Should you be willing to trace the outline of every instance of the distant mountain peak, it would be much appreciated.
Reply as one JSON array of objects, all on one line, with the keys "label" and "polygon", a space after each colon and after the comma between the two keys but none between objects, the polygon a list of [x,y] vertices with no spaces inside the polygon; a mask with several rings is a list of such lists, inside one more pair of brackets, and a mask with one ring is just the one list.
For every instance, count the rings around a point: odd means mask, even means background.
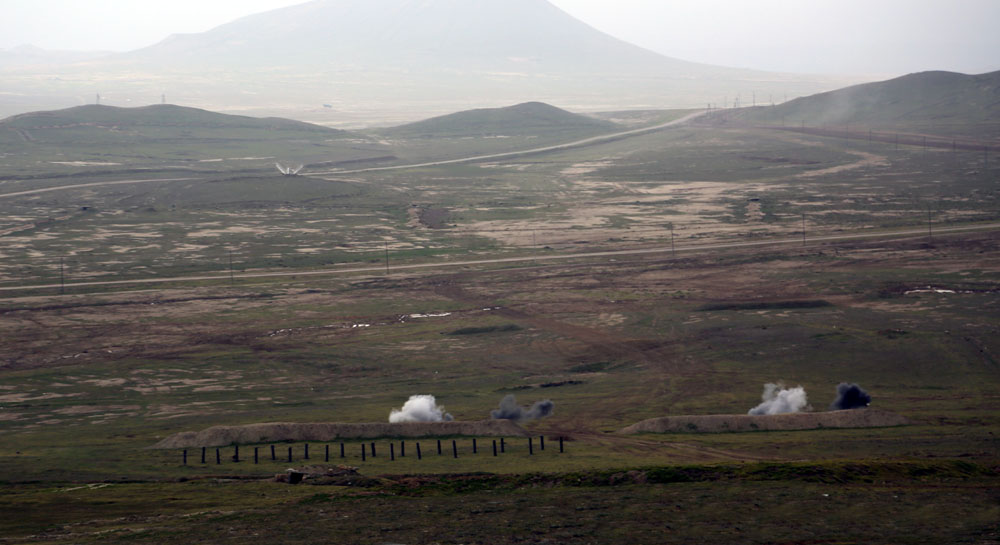
[{"label": "distant mountain peak", "polygon": [[416,68],[501,70],[511,68],[554,71],[584,67],[599,71],[618,71],[636,66],[674,68],[695,64],[671,59],[607,35],[570,16],[545,0],[315,0],[305,3],[247,16],[199,34],[175,34],[152,46],[130,53],[128,57],[172,63],[235,63],[241,65],[261,63],[293,65],[321,63],[330,66],[349,67],[377,61],[376,69],[387,66]]},{"label": "distant mountain peak", "polygon": [[477,105],[507,104],[530,97],[580,110],[605,110],[696,107],[721,101],[727,93],[769,93],[798,96],[841,86],[850,81],[822,76],[793,76],[699,64],[667,57],[603,33],[568,14],[546,0],[316,0],[244,17],[201,33],[175,35],[146,48],[87,61],[67,70],[86,75],[64,82],[45,77],[53,71],[37,70],[37,77],[22,78],[0,98],[0,111],[24,111],[23,104],[68,105],[101,91],[119,104],[167,94],[176,100],[218,110],[265,111],[316,119],[308,112],[325,104],[353,120],[353,112],[384,113],[385,117],[370,122],[409,120]]}]

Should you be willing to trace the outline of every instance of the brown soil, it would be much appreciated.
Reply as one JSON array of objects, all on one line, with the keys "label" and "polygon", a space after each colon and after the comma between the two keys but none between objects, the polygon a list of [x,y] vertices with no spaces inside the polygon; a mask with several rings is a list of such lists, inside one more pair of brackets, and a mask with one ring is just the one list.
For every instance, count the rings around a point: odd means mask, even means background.
[{"label": "brown soil", "polygon": [[527,436],[528,432],[510,420],[485,420],[468,422],[406,423],[393,424],[389,423],[264,423],[241,426],[215,426],[199,432],[183,432],[167,437],[151,447],[156,449],[213,447],[234,444],[249,444],[285,441],[331,441],[345,439],[369,439],[387,437],[431,437],[461,435],[466,436]]},{"label": "brown soil", "polygon": [[663,417],[648,419],[619,430],[622,434],[680,432],[685,433],[706,433],[756,431],[777,431],[831,428],[854,428],[899,426],[909,424],[909,420],[902,416],[882,410],[871,408],[825,412],[770,415],[694,415]]}]

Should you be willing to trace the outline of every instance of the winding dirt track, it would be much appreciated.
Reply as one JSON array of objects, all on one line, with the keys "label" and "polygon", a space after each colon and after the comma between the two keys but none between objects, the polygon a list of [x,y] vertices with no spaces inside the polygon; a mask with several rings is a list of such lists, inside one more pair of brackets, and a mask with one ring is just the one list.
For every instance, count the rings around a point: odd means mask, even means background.
[{"label": "winding dirt track", "polygon": [[60,186],[15,192],[12,193],[0,194],[0,198],[4,198],[35,194],[49,192],[97,186],[147,183],[158,182],[190,181],[193,180],[204,180],[204,178],[173,178],[126,180],[87,183],[81,184],[64,185]]},{"label": "winding dirt track", "polygon": [[633,136],[649,133],[684,124],[698,117],[705,115],[708,111],[698,111],[672,121],[653,126],[597,136],[567,143],[517,151],[475,156],[463,158],[404,165],[368,168],[352,170],[340,170],[314,173],[316,174],[336,175],[417,168],[517,157],[587,146],[613,141]]},{"label": "winding dirt track", "polygon": [[[421,163],[350,170],[320,171],[310,175],[335,175],[416,168],[482,161],[536,154],[592,145],[657,131],[686,123],[691,120],[704,115],[707,111],[699,111],[669,122],[653,126],[592,137],[572,142],[524,150]],[[178,178],[125,180],[68,185],[0,194],[0,198],[5,198],[71,189],[110,185],[203,180],[207,178]]]}]

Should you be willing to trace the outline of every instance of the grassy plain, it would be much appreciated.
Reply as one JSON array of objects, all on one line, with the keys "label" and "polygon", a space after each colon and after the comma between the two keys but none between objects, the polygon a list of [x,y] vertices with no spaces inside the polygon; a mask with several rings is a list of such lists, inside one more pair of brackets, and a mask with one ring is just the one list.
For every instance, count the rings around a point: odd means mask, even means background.
[{"label": "grassy plain", "polygon": [[[133,278],[228,270],[231,251],[235,269],[294,268],[380,262],[387,244],[395,261],[439,259],[480,253],[520,255],[572,248],[611,249],[669,242],[672,235],[679,241],[760,239],[767,236],[800,234],[803,227],[812,235],[860,229],[921,226],[930,218],[937,226],[996,218],[999,209],[991,169],[979,153],[932,150],[770,131],[690,126],[590,147],[502,161],[288,179],[265,172],[220,174],[156,171],[45,179],[43,174],[5,180],[0,187],[6,193],[63,185],[143,178],[178,180],[128,185],[102,185],[1,198],[3,242],[0,284],[52,283],[61,273],[70,279]],[[429,145],[436,145],[444,156],[482,153],[482,145],[445,140],[397,144],[400,160],[424,160]],[[406,152],[412,144],[425,151]]]},{"label": "grassy plain", "polygon": [[[995,175],[976,156],[748,129],[687,126],[601,145],[505,161],[294,179],[240,174],[193,181],[107,186],[0,199],[12,231],[2,237],[4,286],[53,282],[62,256],[70,282],[64,296],[46,288],[4,293],[0,305],[1,543],[246,541],[398,543],[677,542],[993,543],[1000,539],[996,436],[1000,432],[999,237],[996,231],[694,251],[687,248],[703,242],[761,241],[800,235],[804,213],[808,236],[926,226],[928,203],[935,228],[994,220],[998,211]],[[370,488],[295,486],[243,479],[280,473],[288,447],[300,466],[304,444],[276,445],[279,460],[270,461],[269,444],[241,446],[241,463],[232,462],[232,446],[202,465],[198,453],[146,449],[167,434],[215,425],[275,421],[379,421],[417,392],[434,394],[458,420],[482,419],[508,393],[523,403],[550,398],[556,414],[526,427],[548,439],[545,451],[528,456],[524,439],[509,438],[511,451],[494,458],[484,437],[473,456],[469,438],[456,438],[461,454],[387,460],[388,439],[378,441],[379,456],[360,461],[358,441],[347,442],[347,464],[380,481]],[[898,428],[716,434],[617,435],[614,431],[644,418],[674,414],[741,414],[758,402],[763,382],[804,385],[815,410],[824,410],[840,381],[856,381],[871,391],[876,406],[908,416],[915,424]],[[393,264],[510,256],[537,257],[572,251],[670,247],[672,226],[678,252],[373,273],[142,286],[125,291],[71,286],[74,279],[146,278],[227,269],[230,248],[238,269],[308,270],[382,261],[387,243]],[[45,180],[10,180],[0,188],[30,189]],[[558,435],[570,438],[562,455],[554,446]],[[326,444],[315,443],[310,463],[316,463]],[[265,459],[252,464],[254,446]]]}]

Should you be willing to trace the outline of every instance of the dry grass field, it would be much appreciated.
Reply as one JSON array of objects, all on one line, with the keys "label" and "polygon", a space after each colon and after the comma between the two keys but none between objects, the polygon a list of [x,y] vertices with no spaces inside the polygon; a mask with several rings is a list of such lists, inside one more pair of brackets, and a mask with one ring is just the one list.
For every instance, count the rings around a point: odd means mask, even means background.
[{"label": "dry grass field", "polygon": [[[997,439],[1000,428],[1000,232],[989,224],[998,215],[995,173],[977,163],[981,157],[754,129],[687,126],[592,147],[483,163],[289,179],[245,174],[176,182],[113,185],[0,198],[6,217],[0,299],[0,543],[176,542],[551,543],[996,543],[1000,538]],[[381,422],[413,394],[433,394],[457,420],[483,420],[507,393],[523,404],[551,398],[554,415],[522,424],[547,450],[528,452],[525,437],[506,437],[507,452],[493,457],[491,437],[448,437],[444,453],[388,459],[386,448],[400,438],[378,438],[379,457],[359,458],[362,441],[348,440],[341,460],[338,441],[316,442],[306,463],[303,443],[243,443],[237,463],[230,444],[201,464],[199,451],[147,448],[173,433],[264,422]],[[873,395],[872,407],[905,416],[912,424],[882,428],[622,435],[613,432],[644,419],[680,415],[742,414],[758,403],[764,382],[805,387],[813,412],[827,409],[839,382],[859,382]],[[356,466],[365,486],[272,483],[273,475],[317,460],[329,445],[336,465]],[[4,180],[0,194],[67,182],[55,179]],[[215,280],[143,282],[150,279],[206,273]],[[123,280],[136,284],[79,286],[81,280]],[[289,276],[248,278],[243,272],[284,272]],[[819,239],[857,234],[871,238]],[[253,448],[267,455],[252,463]]]}]

